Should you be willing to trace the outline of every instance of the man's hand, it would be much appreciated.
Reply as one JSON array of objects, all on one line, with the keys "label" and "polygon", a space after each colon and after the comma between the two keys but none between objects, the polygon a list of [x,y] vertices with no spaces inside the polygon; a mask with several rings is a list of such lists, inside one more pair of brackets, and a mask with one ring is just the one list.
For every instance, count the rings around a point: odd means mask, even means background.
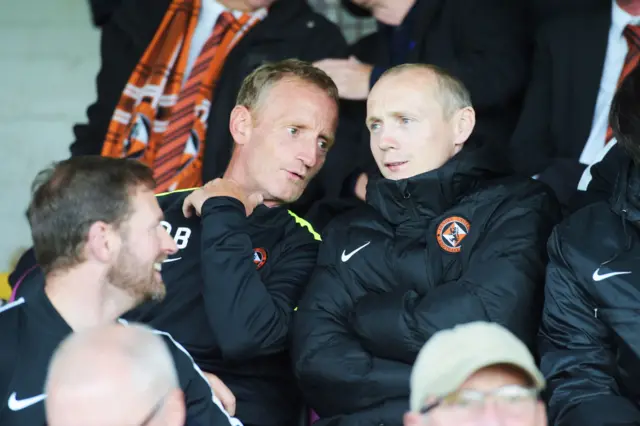
[{"label": "man's hand", "polygon": [[207,183],[202,187],[193,191],[184,201],[182,209],[186,218],[192,216],[192,209],[199,217],[201,214],[201,210],[204,203],[207,199],[214,197],[232,197],[242,202],[245,208],[247,216],[251,214],[255,207],[263,202],[263,198],[261,194],[247,194],[235,181],[228,179],[219,178]]},{"label": "man's hand", "polygon": [[203,372],[213,390],[215,396],[221,401],[223,406],[230,416],[234,416],[236,409],[236,398],[228,387],[215,375],[211,373]]},{"label": "man's hand", "polygon": [[329,75],[333,80],[338,88],[340,97],[349,100],[366,100],[369,93],[370,76],[373,69],[372,65],[362,63],[353,56],[348,59],[325,59],[315,62],[313,65],[321,69]]}]

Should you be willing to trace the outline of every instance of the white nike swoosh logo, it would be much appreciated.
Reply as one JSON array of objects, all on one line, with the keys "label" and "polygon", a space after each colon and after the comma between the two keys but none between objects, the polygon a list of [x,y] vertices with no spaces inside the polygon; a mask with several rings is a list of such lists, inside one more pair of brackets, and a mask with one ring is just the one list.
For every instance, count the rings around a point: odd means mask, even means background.
[{"label": "white nike swoosh logo", "polygon": [[358,248],[354,250],[348,254],[347,255],[343,249],[343,252],[341,258],[342,262],[346,262],[355,254],[370,244],[370,241],[368,241],[368,242]]},{"label": "white nike swoosh logo", "polygon": [[177,261],[183,258],[179,257],[178,258],[174,258],[166,259],[161,263],[168,263]]},{"label": "white nike swoosh logo", "polygon": [[599,267],[594,273],[592,279],[597,282],[602,281],[611,277],[619,275],[625,275],[633,273],[629,271],[621,272],[614,272],[600,275],[599,271]]},{"label": "white nike swoosh logo", "polygon": [[46,394],[43,394],[29,398],[20,400],[16,399],[16,391],[10,395],[8,402],[8,406],[10,410],[15,411],[19,411],[29,407],[46,399]]}]

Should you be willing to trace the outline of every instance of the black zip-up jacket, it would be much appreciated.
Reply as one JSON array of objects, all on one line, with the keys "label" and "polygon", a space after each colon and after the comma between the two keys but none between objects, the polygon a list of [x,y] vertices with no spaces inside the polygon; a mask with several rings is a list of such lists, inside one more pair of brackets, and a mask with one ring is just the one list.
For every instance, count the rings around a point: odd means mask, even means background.
[{"label": "black zip-up jacket", "polygon": [[554,231],[548,245],[549,258],[543,315],[539,338],[541,369],[548,381],[548,409],[550,424],[566,426],[640,425],[640,314],[640,261],[640,171],[628,158],[621,170],[616,187],[610,202],[601,201],[583,208],[562,222]]},{"label": "black zip-up jacket", "polygon": [[[46,295],[43,286],[32,286],[29,298],[22,297],[7,305],[0,307],[0,426],[43,426],[46,422],[44,403],[45,396],[44,389],[48,365],[56,347],[73,331],[56,310]],[[166,343],[171,353],[185,398],[189,420],[198,424],[214,426],[242,425],[237,419],[229,417],[218,399],[214,396],[208,382],[187,352],[166,332],[154,331],[160,335]]]},{"label": "black zip-up jacket", "polygon": [[360,426],[367,425],[401,425],[403,414],[408,408],[410,372],[418,352],[428,338],[437,331],[475,320],[493,321],[502,324],[531,346],[534,342],[540,315],[546,258],[545,244],[554,224],[560,219],[559,207],[551,192],[540,182],[505,176],[491,162],[491,157],[481,149],[465,148],[441,168],[409,179],[396,181],[380,179],[368,185],[366,206],[336,219],[324,232],[316,270],[299,307],[294,325],[292,355],[295,372],[308,403],[321,416],[320,425]]},{"label": "black zip-up jacket", "polygon": [[204,202],[201,217],[185,218],[182,212],[183,200],[191,191],[180,191],[157,197],[165,215],[165,223],[180,250],[164,263],[162,272],[168,294],[160,304],[147,304],[127,314],[125,318],[145,323],[168,332],[189,351],[201,369],[217,375],[233,391],[237,401],[236,415],[246,425],[286,426],[297,420],[301,401],[295,385],[288,353],[289,330],[294,310],[315,266],[320,237],[309,224],[283,207],[258,206],[247,219],[242,202],[228,197],[213,197]]}]

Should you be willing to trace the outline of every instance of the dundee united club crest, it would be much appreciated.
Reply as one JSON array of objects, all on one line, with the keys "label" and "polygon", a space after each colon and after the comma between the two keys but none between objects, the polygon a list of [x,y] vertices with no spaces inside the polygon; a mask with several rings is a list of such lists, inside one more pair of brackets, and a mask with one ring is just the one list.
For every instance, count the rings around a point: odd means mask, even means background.
[{"label": "dundee united club crest", "polygon": [[470,223],[464,218],[457,216],[452,216],[441,222],[437,230],[437,241],[441,248],[447,252],[452,253],[457,253],[461,251],[461,243],[468,234],[470,230]]},{"label": "dundee united club crest", "polygon": [[254,252],[253,261],[256,266],[256,269],[260,269],[266,262],[267,258],[267,254],[265,249],[261,248],[254,248]]}]

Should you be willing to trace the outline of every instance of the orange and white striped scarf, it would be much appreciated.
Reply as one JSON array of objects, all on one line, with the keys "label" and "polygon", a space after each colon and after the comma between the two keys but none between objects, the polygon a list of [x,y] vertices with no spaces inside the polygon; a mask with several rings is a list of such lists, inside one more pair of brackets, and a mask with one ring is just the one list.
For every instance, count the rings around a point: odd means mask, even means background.
[{"label": "orange and white striped scarf", "polygon": [[202,164],[209,111],[215,86],[228,53],[249,29],[266,15],[266,9],[250,15],[245,13],[236,20],[230,12],[222,13],[185,82],[184,77],[191,44],[201,9],[201,0],[173,0],[151,42],[130,77],[118,103],[109,125],[102,151],[102,156],[136,158],[152,168],[157,182],[156,192],[161,192],[202,185]]}]

